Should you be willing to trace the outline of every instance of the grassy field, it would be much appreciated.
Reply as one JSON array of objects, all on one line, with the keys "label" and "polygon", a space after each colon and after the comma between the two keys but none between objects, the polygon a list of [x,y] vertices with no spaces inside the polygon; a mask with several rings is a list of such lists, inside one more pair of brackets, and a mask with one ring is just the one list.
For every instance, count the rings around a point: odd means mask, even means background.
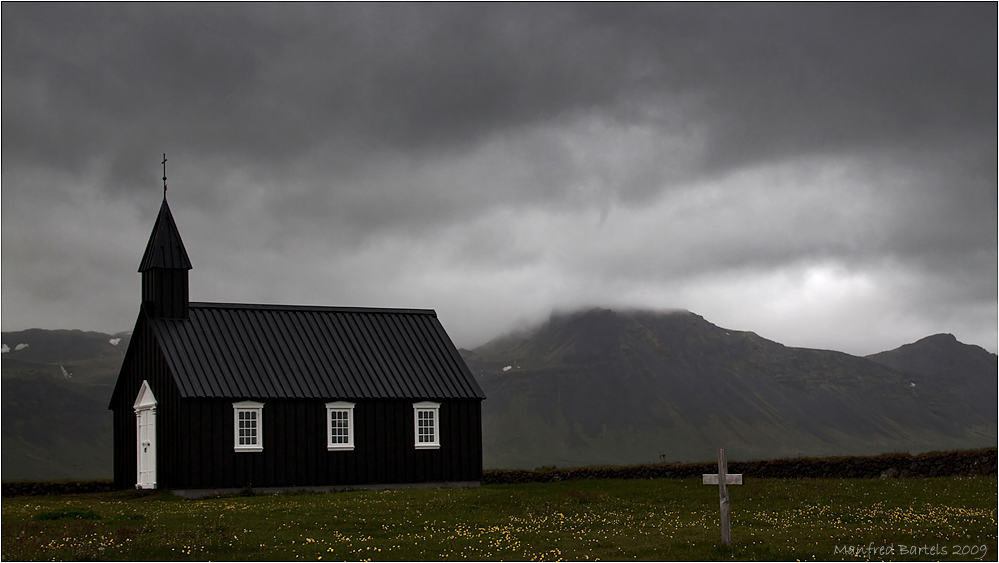
[{"label": "grassy field", "polygon": [[997,560],[997,481],[995,477],[949,477],[901,480],[747,479],[744,486],[732,486],[732,549],[719,548],[717,487],[702,486],[699,479],[611,480],[485,486],[477,489],[447,490],[354,491],[325,494],[293,494],[186,500],[162,493],[127,492],[90,495],[4,498],[2,506],[2,560],[579,560]]}]

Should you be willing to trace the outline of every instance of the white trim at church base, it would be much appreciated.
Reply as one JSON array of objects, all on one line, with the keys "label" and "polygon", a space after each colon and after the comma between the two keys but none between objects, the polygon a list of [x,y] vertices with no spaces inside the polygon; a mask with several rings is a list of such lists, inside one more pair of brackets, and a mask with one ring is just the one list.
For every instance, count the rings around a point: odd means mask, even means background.
[{"label": "white trim at church base", "polygon": [[[481,481],[458,481],[456,482],[410,483],[392,484],[368,484],[325,486],[260,487],[251,489],[254,494],[269,495],[300,491],[310,491],[318,493],[323,493],[359,490],[381,490],[450,488],[476,488],[481,485]],[[169,491],[174,495],[190,499],[212,496],[220,496],[237,495],[243,493],[245,489],[237,488],[219,488],[217,489],[181,489]]]}]

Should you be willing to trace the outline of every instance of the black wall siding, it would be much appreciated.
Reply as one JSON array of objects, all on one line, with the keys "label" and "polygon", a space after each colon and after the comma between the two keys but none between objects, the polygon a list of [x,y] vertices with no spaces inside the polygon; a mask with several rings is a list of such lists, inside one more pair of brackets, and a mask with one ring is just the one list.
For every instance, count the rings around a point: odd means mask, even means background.
[{"label": "black wall siding", "polygon": [[310,450],[318,453],[304,467],[306,473],[305,478],[307,482],[317,482],[319,478],[319,473],[317,469],[319,458],[323,457],[322,452],[326,447],[327,437],[324,431],[320,437],[318,430],[318,422],[324,420],[326,414],[325,405],[322,403],[314,402],[315,407],[314,412],[314,416],[304,419],[300,427],[306,434],[306,443],[317,445]]},{"label": "black wall siding", "polygon": [[[452,412],[451,415],[454,419],[451,424],[442,425],[444,429],[448,430],[450,435],[442,438],[446,439],[448,443],[456,443],[463,448],[467,447],[467,443],[458,428],[462,423],[464,418],[464,414],[461,409],[457,409],[457,412]],[[448,475],[455,475],[460,474],[461,470],[460,464],[460,460],[449,456],[445,461],[449,462],[449,467],[447,471]]]},{"label": "black wall siding", "polygon": [[[441,448],[436,450],[417,450],[414,445],[412,401],[355,401],[355,449],[351,451],[327,451],[325,427],[325,401],[315,400],[264,401],[262,426],[264,450],[260,452],[235,452],[232,401],[213,399],[180,399],[174,391],[176,408],[164,404],[171,393],[166,387],[158,392],[152,380],[160,379],[153,369],[149,378],[162,408],[157,408],[158,485],[162,488],[210,488],[256,486],[311,486],[418,482],[477,481],[481,479],[480,403],[476,400],[442,401],[440,416]],[[120,488],[132,488],[135,482],[135,415],[123,409],[116,412],[115,484]],[[122,388],[122,398],[132,395],[130,385]],[[119,448],[116,444],[131,444],[132,448]]]},{"label": "black wall siding", "polygon": [[[190,460],[194,454],[199,448],[195,448],[191,441],[200,440],[200,430],[196,429],[192,433],[187,441],[177,439],[178,432],[172,432],[171,443],[171,447],[173,454],[172,459],[166,460],[165,465],[169,467],[169,471],[173,477],[172,481],[181,482],[186,481],[191,479],[190,472],[190,463],[181,464],[176,461],[180,459]],[[190,402],[184,401],[177,404],[178,412],[178,420],[182,420],[189,417]]]},{"label": "black wall siding", "polygon": [[[405,447],[405,443],[400,443],[391,451],[391,462],[394,467],[394,472],[392,478],[393,482],[403,482],[404,478],[401,471],[401,467],[412,467],[413,462],[410,453],[412,451]],[[405,439],[407,425],[403,415],[392,417],[390,424],[385,427],[385,432],[393,435],[402,437],[401,442]]]},{"label": "black wall siding", "polygon": [[177,455],[170,460],[176,477],[171,484],[189,482],[201,482],[202,478],[199,470],[202,465],[201,455],[205,450],[204,446],[205,436],[203,405],[197,401],[189,402],[184,400],[178,422],[189,421],[190,427],[186,428],[181,424],[177,431],[178,436],[187,435],[186,439],[182,438],[177,451]]},{"label": "black wall siding", "polygon": [[[394,404],[388,404],[384,402],[374,402],[376,413],[374,427],[375,432],[377,436],[377,440],[373,448],[375,452],[375,475],[377,480],[384,482],[390,481],[395,475],[389,475],[388,469],[389,469],[391,453],[398,445],[391,443],[398,440],[399,436],[394,436],[385,430],[379,431],[379,429],[391,428],[389,427],[392,417]],[[384,443],[385,447],[379,447],[379,442]]]},{"label": "black wall siding", "polygon": [[259,483],[263,486],[269,486],[269,482],[263,480],[267,476],[274,480],[292,485],[297,485],[292,473],[297,462],[293,455],[291,437],[294,421],[288,419],[288,413],[283,409],[281,404],[272,401],[265,403],[261,428],[263,433],[264,451],[259,453],[238,453],[237,456],[253,460],[259,459],[264,461],[265,474],[253,474],[252,479],[254,483]]},{"label": "black wall siding", "polygon": [[142,297],[144,306],[151,309],[157,316],[165,318],[186,318],[189,304],[188,295],[188,271],[180,269],[164,269],[156,268],[143,273],[142,280]]},{"label": "black wall siding", "polygon": [[[215,474],[223,475],[231,474],[234,462],[226,457],[224,448],[218,447],[213,450],[213,466],[212,479]],[[212,426],[210,432],[205,435],[213,437],[215,441],[220,440],[224,442],[226,433],[224,431],[224,422],[211,417],[210,422]]]},{"label": "black wall siding", "polygon": [[300,482],[304,484],[309,481],[304,474],[308,467],[309,462],[305,459],[307,454],[311,454],[315,461],[316,443],[308,440],[308,435],[306,426],[307,422],[305,414],[306,408],[293,409],[289,417],[291,424],[285,431],[290,434],[288,444],[294,446],[303,446],[301,447],[292,447],[295,450],[297,463],[292,467],[295,477],[290,480],[296,484]]},{"label": "black wall siding", "polygon": [[[215,465],[214,458],[220,448],[207,449],[203,448],[197,465],[194,470],[200,477],[200,482],[210,482],[212,478],[212,470]],[[198,420],[202,437],[210,437],[214,426],[211,414],[210,404],[202,403],[198,413]]]},{"label": "black wall siding", "polygon": [[[174,415],[160,417],[161,410],[157,410],[157,429],[167,429],[169,423],[175,430],[158,431],[158,485],[163,488],[210,488],[256,486],[311,486],[419,482],[476,481],[481,479],[481,448],[477,438],[480,405],[477,400],[443,401],[441,405],[441,448],[436,450],[415,450],[411,400],[355,400],[355,451],[327,451],[325,428],[325,401],[312,399],[264,401],[262,426],[263,452],[235,452],[232,401],[215,399],[181,399]],[[135,485],[134,446],[132,451],[116,458],[116,485],[124,489]],[[116,422],[116,433],[125,433],[125,425]],[[134,445],[134,415],[129,421]]]}]

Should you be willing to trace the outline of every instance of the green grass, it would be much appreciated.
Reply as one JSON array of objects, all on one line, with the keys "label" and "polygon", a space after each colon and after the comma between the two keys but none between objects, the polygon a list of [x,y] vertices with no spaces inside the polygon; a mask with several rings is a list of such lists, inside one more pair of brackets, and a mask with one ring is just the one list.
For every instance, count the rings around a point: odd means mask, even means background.
[{"label": "green grass", "polygon": [[[699,479],[611,480],[485,486],[477,489],[435,490],[359,491],[324,494],[300,494],[184,500],[162,493],[135,492],[3,499],[2,512],[2,556],[4,560],[438,560],[871,560],[975,560],[985,548],[984,560],[997,560],[997,481],[994,477],[893,480],[814,479],[788,480],[747,478],[744,486],[731,486],[733,548],[719,548],[717,487],[702,486]],[[857,546],[893,547],[893,554],[857,556]],[[937,546],[935,553],[909,553],[912,548]],[[954,546],[968,546],[969,552],[954,556]],[[836,550],[852,545],[852,554]]]}]

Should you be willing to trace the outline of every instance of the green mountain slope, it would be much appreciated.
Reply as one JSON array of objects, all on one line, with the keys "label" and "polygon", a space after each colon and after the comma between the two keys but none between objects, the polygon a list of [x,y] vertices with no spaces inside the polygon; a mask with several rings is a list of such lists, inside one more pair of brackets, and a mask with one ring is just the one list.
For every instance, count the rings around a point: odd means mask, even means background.
[{"label": "green mountain slope", "polygon": [[925,362],[926,375],[838,352],[787,347],[750,333],[722,329],[691,313],[619,312],[599,309],[555,316],[531,334],[510,335],[463,355],[489,398],[483,403],[485,467],[533,467],[544,465],[625,464],[657,461],[660,455],[671,461],[711,459],[718,447],[726,447],[732,459],[763,458],[803,455],[867,454],[898,450],[920,451],[994,445],[996,440],[995,391],[988,410],[969,400],[987,372],[995,385],[996,356],[989,354],[959,381]]},{"label": "green mountain slope", "polygon": [[113,335],[94,332],[31,329],[24,331],[2,333],[3,344],[9,351],[2,354],[2,474],[4,480],[42,480],[80,478],[110,478],[112,474],[112,416],[107,406],[128,342],[128,333]]}]

